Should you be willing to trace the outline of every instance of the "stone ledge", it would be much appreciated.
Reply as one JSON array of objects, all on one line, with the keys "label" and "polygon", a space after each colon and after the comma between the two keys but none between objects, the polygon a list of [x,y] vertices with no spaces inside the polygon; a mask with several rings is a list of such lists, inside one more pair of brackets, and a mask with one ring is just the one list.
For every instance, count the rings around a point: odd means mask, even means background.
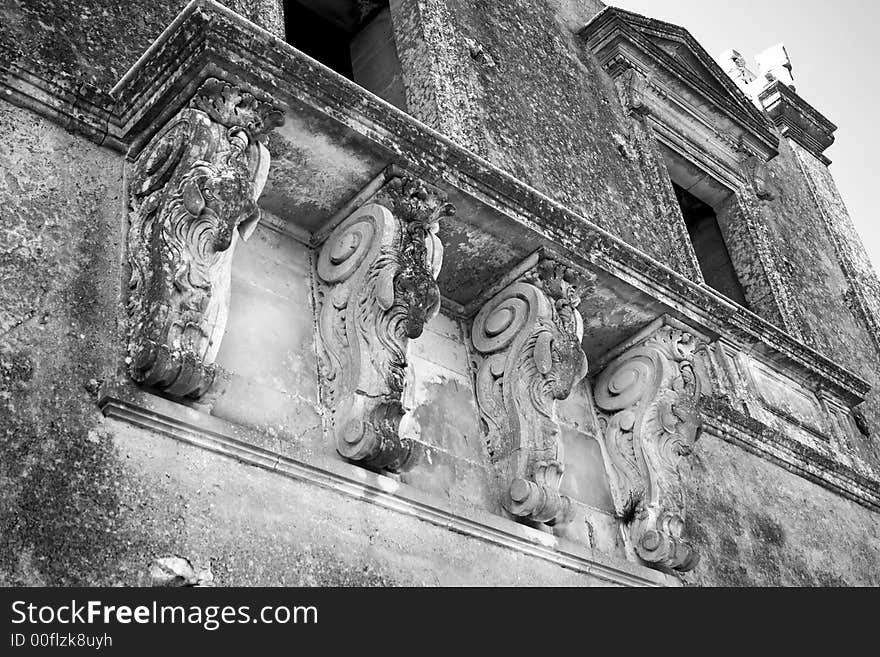
[{"label": "stone ledge", "polygon": [[880,511],[880,482],[861,474],[850,467],[816,450],[790,438],[754,419],[742,414],[716,398],[706,397],[704,401],[705,432],[741,447],[754,454],[770,461],[786,470],[874,511]]},{"label": "stone ledge", "polygon": [[827,166],[832,162],[823,153],[835,142],[834,133],[837,127],[784,83],[777,81],[761,91],[757,97],[782,134],[796,142]]},{"label": "stone ledge", "polygon": [[306,463],[280,454],[275,439],[125,385],[117,385],[103,389],[99,403],[106,417],[122,421],[280,475],[322,487],[350,497],[408,515],[460,534],[510,549],[613,584],[627,586],[680,586],[676,578],[643,566],[613,559],[574,543],[477,509],[457,510],[432,496],[387,476],[377,474],[344,462],[317,457],[314,463]]}]

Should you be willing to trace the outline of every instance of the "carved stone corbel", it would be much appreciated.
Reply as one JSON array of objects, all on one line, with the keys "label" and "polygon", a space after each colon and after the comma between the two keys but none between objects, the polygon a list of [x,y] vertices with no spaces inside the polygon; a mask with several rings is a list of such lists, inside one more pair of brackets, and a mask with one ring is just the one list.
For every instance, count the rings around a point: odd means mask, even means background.
[{"label": "carved stone corbel", "polygon": [[412,455],[412,441],[399,435],[399,425],[404,412],[401,401],[405,383],[407,342],[420,336],[425,325],[440,311],[440,295],[436,280],[442,264],[443,248],[437,235],[440,219],[455,212],[443,193],[409,176],[394,174],[371,200],[338,225],[321,248],[317,264],[320,307],[318,321],[323,391],[338,452],[344,457],[373,468],[396,472],[406,467]]},{"label": "carved stone corbel", "polygon": [[685,501],[680,469],[681,460],[691,454],[702,425],[699,407],[701,385],[694,369],[695,353],[704,346],[701,340],[684,328],[670,323],[663,323],[646,337],[613,359],[602,371],[595,382],[594,399],[599,412],[619,515],[627,526],[631,540],[639,557],[649,564],[681,571],[691,570],[699,560],[697,552],[682,536],[685,518]]},{"label": "carved stone corbel", "polygon": [[748,155],[741,163],[742,172],[745,177],[749,187],[758,199],[765,200],[773,200],[775,196],[772,189],[768,167],[765,161],[758,157],[753,155]]},{"label": "carved stone corbel", "polygon": [[650,86],[648,79],[644,74],[633,68],[629,68],[616,78],[615,82],[621,103],[626,110],[635,116],[642,117],[649,115],[651,111],[646,99],[649,92]]},{"label": "carved stone corbel", "polygon": [[488,301],[473,320],[472,343],[481,358],[476,375],[476,390],[479,409],[487,431],[488,448],[501,480],[503,506],[514,516],[551,525],[562,524],[571,520],[572,501],[559,493],[563,470],[563,457],[556,414],[556,401],[566,399],[587,373],[587,359],[581,347],[583,323],[578,310],[581,281],[574,270],[547,258],[542,258],[537,265]]},{"label": "carved stone corbel", "polygon": [[247,239],[261,217],[256,202],[268,177],[269,153],[262,143],[267,133],[284,122],[281,110],[231,84],[210,77],[185,109],[181,110],[146,146],[130,167],[130,227],[128,235],[128,258],[131,270],[127,308],[129,330],[126,361],[131,377],[137,382],[176,397],[198,398],[209,389],[215,377],[214,363],[225,328],[228,313],[231,260],[238,236]]}]

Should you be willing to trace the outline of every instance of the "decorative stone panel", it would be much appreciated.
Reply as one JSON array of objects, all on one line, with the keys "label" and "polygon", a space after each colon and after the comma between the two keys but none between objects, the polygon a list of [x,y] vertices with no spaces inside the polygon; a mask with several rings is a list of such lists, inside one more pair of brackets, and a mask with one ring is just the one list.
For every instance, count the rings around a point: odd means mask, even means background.
[{"label": "decorative stone panel", "polygon": [[261,217],[256,203],[268,176],[269,154],[262,142],[268,132],[283,123],[283,114],[269,101],[259,99],[235,85],[211,78],[204,83],[190,103],[156,134],[134,161],[130,171],[130,227],[128,235],[128,257],[131,270],[127,308],[129,328],[126,364],[134,381],[174,397],[200,398],[210,387],[215,377],[214,363],[225,328],[228,311],[231,261],[239,235],[246,240]]},{"label": "decorative stone panel", "polygon": [[683,535],[686,507],[680,466],[683,459],[690,455],[700,432],[702,420],[699,406],[701,384],[694,367],[695,354],[704,346],[702,340],[685,326],[664,318],[655,323],[638,339],[615,357],[598,376],[594,388],[595,401],[603,429],[610,476],[618,510],[637,555],[649,565],[683,571],[692,569],[698,561],[698,554]]},{"label": "decorative stone panel", "polygon": [[587,373],[587,359],[580,345],[583,334],[582,319],[578,311],[582,282],[574,270],[551,259],[541,258],[537,264],[498,293],[482,307],[473,322],[472,343],[480,359],[476,375],[477,400],[487,433],[488,451],[500,477],[503,507],[515,517],[555,525],[571,521],[571,500],[559,492],[564,469],[556,402],[567,398]]},{"label": "decorative stone panel", "polygon": [[318,320],[323,397],[329,409],[329,421],[338,452],[346,458],[378,470],[399,471],[407,465],[412,454],[412,442],[399,434],[399,423],[405,412],[401,402],[405,385],[408,341],[420,337],[426,323],[439,313],[440,295],[436,280],[442,264],[443,248],[437,234],[440,219],[455,212],[442,193],[407,175],[392,177],[371,200],[338,225],[321,248],[317,263],[319,303]]}]

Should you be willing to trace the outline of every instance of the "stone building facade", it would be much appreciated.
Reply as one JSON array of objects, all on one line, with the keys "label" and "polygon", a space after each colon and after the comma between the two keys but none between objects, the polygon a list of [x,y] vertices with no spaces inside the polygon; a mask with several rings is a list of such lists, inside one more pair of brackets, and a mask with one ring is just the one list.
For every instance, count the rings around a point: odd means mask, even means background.
[{"label": "stone building facade", "polygon": [[156,0],[8,0],[0,5],[0,535],[2,584],[433,585],[880,585],[880,288],[827,166],[835,126],[798,93],[784,47],[770,48],[752,68],[733,50],[713,60],[685,29],[588,0]]}]

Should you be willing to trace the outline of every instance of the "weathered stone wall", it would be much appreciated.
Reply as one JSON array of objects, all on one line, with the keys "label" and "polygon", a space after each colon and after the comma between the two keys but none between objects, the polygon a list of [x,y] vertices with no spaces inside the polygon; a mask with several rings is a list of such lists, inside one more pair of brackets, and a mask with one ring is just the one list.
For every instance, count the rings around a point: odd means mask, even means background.
[{"label": "weathered stone wall", "polygon": [[880,516],[798,476],[711,435],[704,435],[698,442],[685,477],[689,507],[686,533],[695,541],[702,556],[700,564],[684,578],[688,584],[718,586],[880,586]]},{"label": "weathered stone wall", "polygon": [[[595,584],[599,581],[529,555],[469,537],[352,496],[251,466],[100,415],[95,399],[101,382],[116,372],[124,340],[117,324],[125,285],[123,157],[69,133],[28,111],[2,104],[0,119],[0,454],[0,584],[145,584],[149,562],[159,555],[178,554],[211,571],[217,584]],[[617,98],[616,90],[572,34],[599,8],[599,2],[392,0],[392,13],[407,81],[407,104],[416,115],[515,175],[659,259],[686,272],[693,259],[671,226],[658,224],[659,211],[646,152]],[[697,570],[683,578],[690,584],[880,584],[880,522],[876,513],[725,441],[708,434],[699,440],[686,475],[690,533],[704,557]],[[280,453],[301,460],[338,457],[322,423],[315,349],[313,253],[267,217],[248,243],[239,245],[234,259],[230,318],[218,363],[225,371],[221,384],[194,409],[261,431]],[[841,265],[841,236],[828,231],[828,218],[844,228],[848,219],[822,166],[784,141],[770,171],[775,200],[763,203],[760,213],[804,321],[802,329],[814,346],[880,387],[877,347],[852,297],[852,271],[865,268],[853,246],[855,265]],[[419,443],[419,460],[399,481],[455,508],[502,514],[475,401],[469,323],[441,313],[411,346],[404,430]],[[36,61],[109,88],[183,6],[182,1],[136,5],[114,2],[15,2],[1,9],[4,39],[37,53]],[[566,471],[562,492],[574,498],[577,516],[564,535],[602,555],[624,559],[587,380],[559,407]],[[227,3],[276,33],[282,24],[277,1]],[[867,464],[880,465],[877,440],[853,434],[851,447]],[[880,396],[874,391],[866,412],[875,432],[880,428]]]},{"label": "weathered stone wall", "polygon": [[[186,557],[200,569],[210,565],[216,585],[359,586],[394,585],[473,585],[489,583],[504,585],[601,585],[603,581],[530,556],[489,544],[370,503],[258,469],[119,423],[114,423],[116,441],[127,467],[121,488],[124,503],[133,505],[154,542],[150,547]],[[128,563],[132,569],[148,563],[155,555],[143,547]]]},{"label": "weathered stone wall", "polygon": [[[0,6],[0,43],[27,57],[28,65],[66,73],[107,91],[114,85],[187,4],[189,0],[152,0],[148,2],[130,2],[126,0],[12,0]],[[284,38],[282,0],[223,0],[223,4],[279,37]]]},{"label": "weathered stone wall", "polygon": [[622,108],[614,85],[575,35],[602,6],[597,2],[522,2],[514,0],[395,0],[391,5],[398,50],[403,65],[408,107],[412,114],[532,186],[685,275],[698,276],[679,230],[655,219],[667,213],[653,193],[646,193],[653,185],[641,157],[655,157],[654,153],[639,154],[638,135]]},{"label": "weathered stone wall", "polygon": [[123,208],[123,158],[74,136],[30,112],[6,104],[0,105],[0,362],[0,582],[6,584],[72,585],[90,583],[113,584],[120,575],[114,567],[120,555],[141,540],[136,521],[121,511],[117,490],[121,469],[110,435],[102,430],[96,400],[99,383],[114,368],[121,342],[117,331]]},{"label": "weathered stone wall", "polygon": [[[783,139],[780,145],[780,154],[769,163],[770,184],[775,198],[761,203],[761,218],[765,223],[780,270],[785,275],[794,302],[802,320],[801,330],[808,344],[872,383],[873,391],[864,410],[875,433],[880,425],[880,354],[872,338],[864,316],[855,305],[851,284],[845,275],[819,203],[836,203],[834,187],[818,188],[811,186],[804,167],[813,167],[815,175],[830,176],[824,165],[797,145]],[[854,434],[852,447],[868,462],[880,466],[880,448],[876,439]],[[859,284],[871,291],[869,274],[862,274]],[[841,213],[831,219],[835,222],[848,221],[848,215]]]}]

